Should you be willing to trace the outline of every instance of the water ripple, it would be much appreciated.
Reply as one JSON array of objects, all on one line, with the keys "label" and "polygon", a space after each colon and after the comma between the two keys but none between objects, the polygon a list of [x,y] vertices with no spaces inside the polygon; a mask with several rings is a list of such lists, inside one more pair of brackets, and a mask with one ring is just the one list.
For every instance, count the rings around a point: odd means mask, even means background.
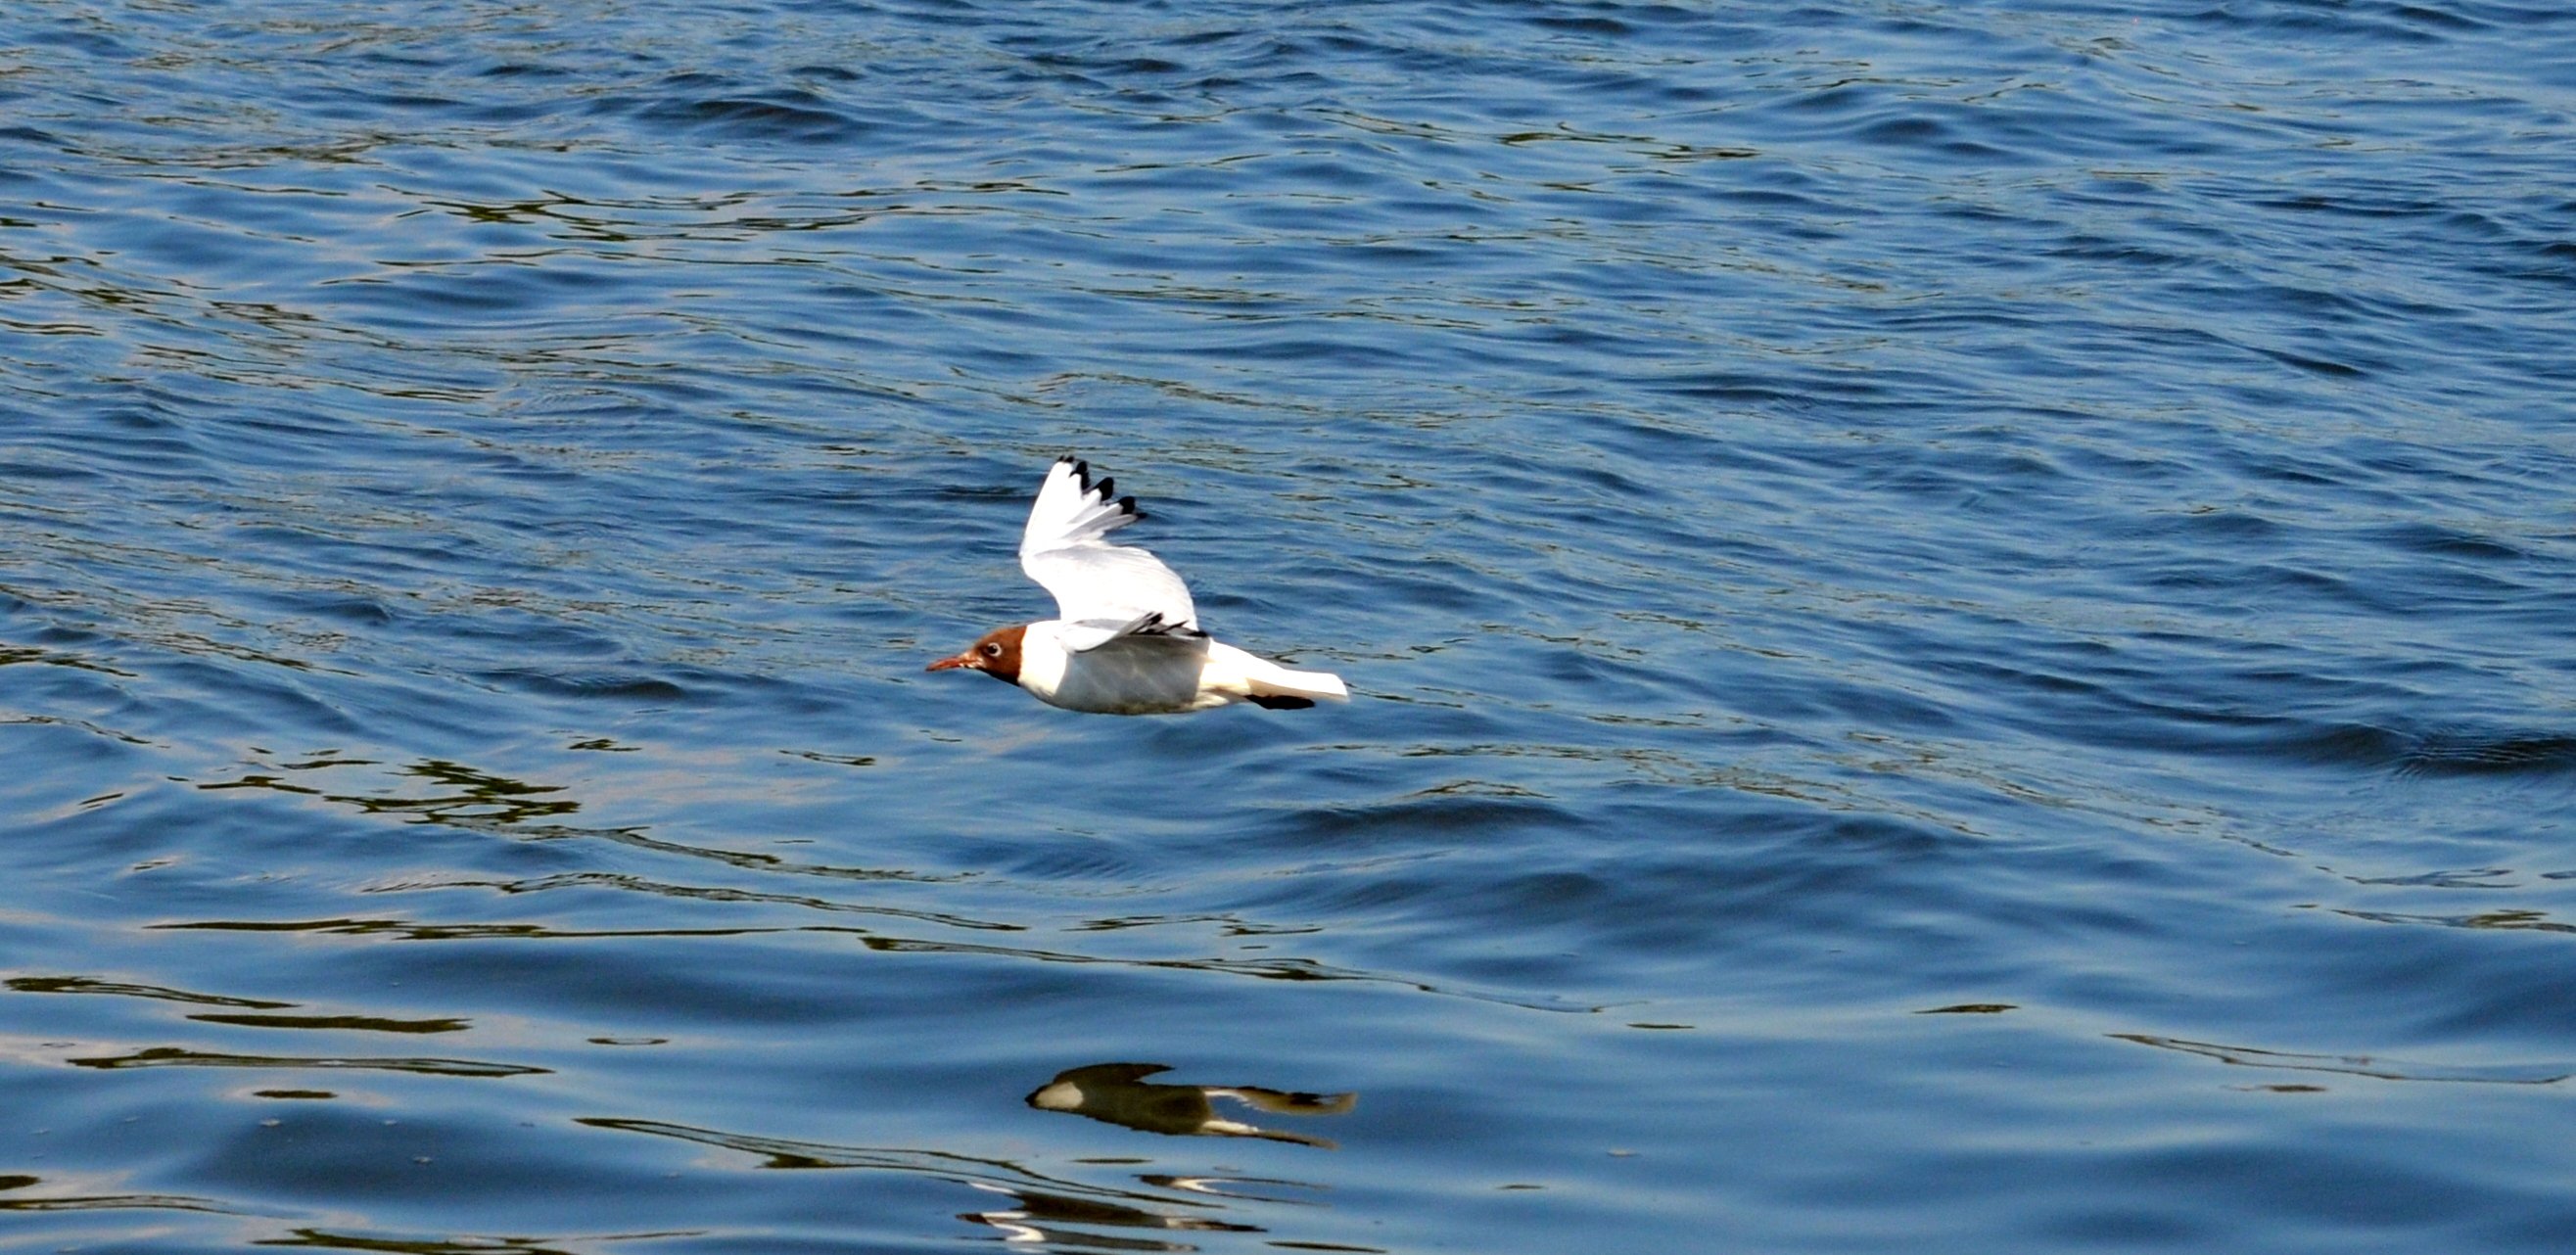
[{"label": "water ripple", "polygon": [[[1347,6],[809,3],[259,7],[41,0],[0,68],[0,783],[13,892],[0,912],[1,1209],[33,1213],[49,1245],[541,1251],[637,1243],[897,1250],[982,1241],[1206,1250],[1650,1247],[1683,1230],[1749,1249],[1878,1249],[1932,1231],[1981,1247],[2556,1250],[2576,1222],[2545,1103],[2561,1088],[2576,753],[2574,447],[2568,14],[2514,2],[1909,7],[1830,1],[1774,12],[1552,0]],[[1220,636],[1347,676],[1346,707],[1158,721],[1081,720],[920,666],[979,630],[1047,612],[1013,555],[1035,472],[1068,451],[1116,473]]]}]

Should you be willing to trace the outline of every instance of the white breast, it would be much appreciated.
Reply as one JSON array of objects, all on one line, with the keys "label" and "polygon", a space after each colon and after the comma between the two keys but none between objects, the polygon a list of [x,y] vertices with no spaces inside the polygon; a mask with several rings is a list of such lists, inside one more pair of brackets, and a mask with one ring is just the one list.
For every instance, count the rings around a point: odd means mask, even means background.
[{"label": "white breast", "polygon": [[1060,630],[1068,626],[1057,620],[1030,624],[1023,640],[1019,685],[1042,700],[1063,708],[1094,713],[1136,714],[1176,712],[1226,704],[1228,695],[1207,692],[1201,684],[1211,644],[1204,637],[1128,636],[1077,654],[1065,648]]}]

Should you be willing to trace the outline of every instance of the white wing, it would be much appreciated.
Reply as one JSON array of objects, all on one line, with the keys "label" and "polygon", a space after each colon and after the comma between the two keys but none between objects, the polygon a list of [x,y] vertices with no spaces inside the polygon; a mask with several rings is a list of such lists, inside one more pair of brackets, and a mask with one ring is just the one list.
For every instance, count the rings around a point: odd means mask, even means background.
[{"label": "white wing", "polygon": [[1107,543],[1105,534],[1140,517],[1132,498],[1111,500],[1114,481],[1106,478],[1093,485],[1084,462],[1068,456],[1055,463],[1040,489],[1025,528],[1019,554],[1024,571],[1056,598],[1061,620],[1101,630],[1099,640],[1073,648],[1086,649],[1131,632],[1196,633],[1194,604],[1182,579],[1144,549]]}]

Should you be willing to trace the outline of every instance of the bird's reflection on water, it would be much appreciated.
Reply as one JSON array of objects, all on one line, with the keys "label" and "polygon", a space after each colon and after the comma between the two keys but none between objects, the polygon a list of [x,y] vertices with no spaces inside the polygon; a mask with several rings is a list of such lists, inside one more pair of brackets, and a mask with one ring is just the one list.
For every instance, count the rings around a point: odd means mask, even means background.
[{"label": "bird's reflection on water", "polygon": [[1214,1100],[1227,1098],[1261,1111],[1292,1116],[1338,1115],[1352,1110],[1357,1095],[1292,1092],[1249,1086],[1205,1086],[1149,1082],[1145,1078],[1171,1070],[1167,1065],[1144,1063],[1103,1063],[1065,1070],[1027,1096],[1028,1105],[1043,1110],[1069,1112],[1135,1129],[1162,1134],[1251,1137],[1330,1149],[1337,1147],[1331,1140],[1300,1133],[1266,1128],[1221,1114]]},{"label": "bird's reflection on water", "polygon": [[[1270,1228],[1247,1219],[1219,1218],[1218,1214],[1309,1202],[1295,1196],[1325,1186],[1269,1177],[1155,1174],[1133,1178],[1141,1186],[1100,1184],[1040,1172],[1011,1161],[925,1149],[854,1146],[735,1133],[643,1119],[587,1117],[575,1121],[585,1126],[681,1140],[759,1157],[762,1168],[790,1170],[873,1169],[933,1177],[1008,1198],[1007,1207],[957,1213],[957,1219],[998,1229],[1009,1242],[1046,1242],[1085,1249],[1193,1251],[1201,1248],[1184,1241],[1096,1232],[1100,1229],[1170,1233],[1267,1233]],[[1311,1102],[1316,1110],[1348,1110],[1352,1096],[1276,1095],[1280,1100]],[[1152,1065],[1101,1065],[1128,1077],[1166,1070]],[[1183,1086],[1138,1086],[1149,1089],[1197,1090]]]},{"label": "bird's reflection on water", "polygon": [[1016,1204],[1006,1209],[960,1213],[958,1219],[989,1225],[1002,1231],[1009,1242],[1047,1242],[1097,1249],[1174,1251],[1194,1251],[1199,1248],[1189,1243],[1106,1235],[1062,1227],[1072,1225],[1184,1232],[1264,1233],[1258,1226],[1216,1220],[1210,1217],[1146,1209],[1119,1203],[1024,1189],[1011,1189],[975,1181],[975,1187],[1010,1195]]}]

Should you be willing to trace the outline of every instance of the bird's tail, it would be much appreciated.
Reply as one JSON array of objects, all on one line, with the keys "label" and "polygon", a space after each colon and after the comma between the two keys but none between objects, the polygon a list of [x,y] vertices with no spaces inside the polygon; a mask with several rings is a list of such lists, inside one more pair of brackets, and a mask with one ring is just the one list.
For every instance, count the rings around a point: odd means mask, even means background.
[{"label": "bird's tail", "polygon": [[1263,703],[1265,699],[1295,699],[1309,705],[1316,699],[1348,700],[1348,688],[1338,676],[1326,672],[1294,670],[1274,667],[1269,674],[1250,677],[1247,685],[1252,700]]},{"label": "bird's tail", "polygon": [[1287,668],[1238,650],[1219,645],[1233,656],[1225,660],[1233,665],[1241,691],[1248,700],[1268,708],[1297,708],[1310,706],[1317,700],[1348,700],[1348,688],[1339,677],[1330,673]]}]

